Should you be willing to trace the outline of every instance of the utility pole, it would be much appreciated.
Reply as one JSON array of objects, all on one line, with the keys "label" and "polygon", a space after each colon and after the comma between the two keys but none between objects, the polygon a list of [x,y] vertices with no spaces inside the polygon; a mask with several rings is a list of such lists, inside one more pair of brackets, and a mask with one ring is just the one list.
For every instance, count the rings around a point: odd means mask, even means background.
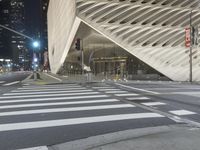
[{"label": "utility pole", "polygon": [[193,36],[192,31],[193,33],[192,29],[193,31],[192,22],[192,13],[193,13],[191,9],[190,14],[190,62],[189,60],[190,64],[190,67],[189,80],[192,84],[193,80],[193,65],[192,54],[193,40],[194,37],[191,36]]}]

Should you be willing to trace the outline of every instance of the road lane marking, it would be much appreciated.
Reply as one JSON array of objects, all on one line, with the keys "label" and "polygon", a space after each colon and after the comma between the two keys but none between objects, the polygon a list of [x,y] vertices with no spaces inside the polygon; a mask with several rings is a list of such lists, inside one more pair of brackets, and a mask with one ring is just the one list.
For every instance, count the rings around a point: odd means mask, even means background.
[{"label": "road lane marking", "polygon": [[166,103],[158,102],[147,102],[143,103],[140,103],[147,106],[153,106],[166,105]]},{"label": "road lane marking", "polygon": [[14,82],[9,83],[2,85],[4,86],[8,86],[20,83],[20,81],[16,81]]},{"label": "road lane marking", "polygon": [[122,89],[97,89],[100,91],[120,91]]},{"label": "road lane marking", "polygon": [[103,87],[93,87],[91,88],[98,89],[107,89],[111,86],[107,86]]},{"label": "road lane marking", "polygon": [[107,109],[122,108],[132,108],[136,106],[129,104],[116,104],[114,105],[109,105],[97,106],[93,106],[77,107],[60,108],[43,109],[28,110],[16,111],[4,112],[0,112],[0,116],[9,116],[24,115],[37,114],[52,113],[65,112],[80,111],[97,110]]},{"label": "road lane marking", "polygon": [[65,89],[70,88],[80,88],[83,86],[68,86],[70,87],[63,86],[49,87],[48,86],[46,87],[42,86],[44,87],[41,86],[37,86],[39,87],[27,87],[17,88],[20,90],[25,90],[38,89],[48,89],[46,88],[50,89],[54,89],[65,88]]},{"label": "road lane marking", "polygon": [[110,94],[123,93],[129,93],[126,91],[108,91],[104,93]]},{"label": "road lane marking", "polygon": [[138,96],[139,94],[132,93],[129,93],[125,94],[115,94],[115,96],[123,97],[124,96]]},{"label": "road lane marking", "polygon": [[54,79],[60,81],[58,82],[62,82],[62,80],[61,79],[51,75],[47,73],[44,74]]},{"label": "road lane marking", "polygon": [[127,88],[135,90],[144,92],[154,94],[160,94],[157,92],[155,92],[143,89],[137,88],[130,86],[125,85],[117,83],[114,84]]},{"label": "road lane marking", "polygon": [[42,98],[28,99],[12,100],[6,100],[0,101],[0,104],[13,103],[17,103],[30,102],[34,102],[49,101],[64,100],[76,100],[92,98],[106,98],[110,96],[106,95],[88,95],[86,96],[79,96],[63,97],[47,98]]},{"label": "road lane marking", "polygon": [[151,98],[145,97],[132,97],[128,98],[125,99],[129,100],[149,100]]},{"label": "road lane marking", "polygon": [[40,89],[26,90],[16,90],[10,91],[14,93],[25,92],[36,92],[49,91],[59,91],[63,90],[67,91],[72,90],[82,90],[87,89],[83,87],[81,88],[72,88],[64,89],[66,88],[54,89],[47,89],[49,88],[45,89]]},{"label": "road lane marking", "polygon": [[0,131],[8,131],[17,130],[32,129],[41,128],[54,127],[63,126],[74,125],[92,123],[104,122],[115,121],[129,120],[136,119],[155,118],[161,118],[165,117],[161,115],[156,113],[137,113],[133,114],[129,114],[113,115],[102,116],[90,117],[75,118],[69,119],[52,120],[44,121],[39,121],[31,122],[19,123],[1,124],[0,127]]},{"label": "road lane marking", "polygon": [[19,150],[48,150],[48,147],[46,146],[38,146],[40,147],[35,147],[22,149],[16,149]]},{"label": "road lane marking", "polygon": [[196,113],[191,111],[185,110],[176,110],[172,111],[168,111],[171,113],[179,116],[188,115],[193,115],[198,113]]},{"label": "road lane marking", "polygon": [[69,91],[53,91],[39,92],[32,92],[24,93],[26,92],[18,93],[7,93],[2,95],[11,95],[9,96],[14,95],[12,96],[17,95],[28,95],[43,94],[51,94],[56,93],[54,94],[59,93],[70,93],[85,92],[91,92],[94,90],[73,90]]},{"label": "road lane marking", "polygon": [[81,86],[77,84],[58,84],[60,85],[56,84],[52,84],[48,85],[49,84],[45,85],[40,85],[42,86],[36,85],[32,85],[22,86],[25,87],[31,87],[29,88],[34,87],[66,87],[77,86]]},{"label": "road lane marking", "polygon": [[10,96],[0,97],[0,99],[6,99],[21,98],[25,98],[40,97],[51,97],[62,96],[66,96],[81,95],[85,95],[89,94],[87,95],[92,94],[99,94],[99,92],[90,92],[86,93],[85,92],[81,93],[74,93],[60,94],[52,94],[38,95],[26,95],[14,96]]},{"label": "road lane marking", "polygon": [[0,106],[0,109],[16,108],[22,108],[42,106],[55,106],[64,105],[79,104],[91,104],[102,103],[113,102],[117,102],[120,100],[114,99],[104,99],[100,100],[95,100],[85,101],[81,101],[65,102],[59,102],[49,103],[45,103],[29,104],[25,104],[15,105],[17,104],[13,105],[8,105]]},{"label": "road lane marking", "polygon": [[0,81],[0,84],[5,83],[5,81]]}]

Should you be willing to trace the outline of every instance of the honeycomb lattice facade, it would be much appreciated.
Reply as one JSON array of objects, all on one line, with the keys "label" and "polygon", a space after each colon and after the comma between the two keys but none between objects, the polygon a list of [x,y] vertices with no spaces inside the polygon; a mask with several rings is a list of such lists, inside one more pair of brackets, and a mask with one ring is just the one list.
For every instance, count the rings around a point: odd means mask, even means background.
[{"label": "honeycomb lattice facade", "polygon": [[[190,26],[190,16],[192,12],[192,26],[199,26],[200,22],[199,0],[76,0],[72,0],[76,6],[76,18],[80,20],[106,37],[124,49],[160,72],[173,80],[180,81],[189,81],[189,48],[185,48],[185,28]],[[198,47],[193,48],[193,79],[196,81],[200,81],[200,51]]]}]

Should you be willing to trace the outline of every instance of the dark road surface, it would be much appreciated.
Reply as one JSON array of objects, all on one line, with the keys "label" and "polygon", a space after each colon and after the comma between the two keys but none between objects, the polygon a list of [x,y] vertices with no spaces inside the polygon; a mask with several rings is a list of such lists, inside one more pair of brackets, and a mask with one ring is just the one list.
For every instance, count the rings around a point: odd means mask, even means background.
[{"label": "dark road surface", "polygon": [[[7,150],[56,144],[79,139],[86,138],[92,136],[131,129],[177,124],[177,122],[162,114],[163,112],[172,116],[189,119],[198,123],[200,122],[200,113],[199,109],[200,101],[198,95],[200,95],[200,86],[196,85],[167,84],[139,83],[129,82],[131,83],[101,83],[85,85],[73,84],[39,85],[19,85],[14,87],[7,86],[13,88],[0,96],[0,149]],[[188,93],[188,91],[193,92],[196,90],[195,94]]]}]

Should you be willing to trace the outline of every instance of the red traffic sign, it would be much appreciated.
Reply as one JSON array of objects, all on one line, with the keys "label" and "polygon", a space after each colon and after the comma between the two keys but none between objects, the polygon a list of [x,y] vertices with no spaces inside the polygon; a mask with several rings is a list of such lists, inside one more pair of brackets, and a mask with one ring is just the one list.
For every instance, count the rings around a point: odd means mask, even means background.
[{"label": "red traffic sign", "polygon": [[191,43],[191,38],[190,35],[191,37],[190,33],[191,35],[190,28],[186,28],[185,31],[185,45],[187,48],[190,47]]}]

